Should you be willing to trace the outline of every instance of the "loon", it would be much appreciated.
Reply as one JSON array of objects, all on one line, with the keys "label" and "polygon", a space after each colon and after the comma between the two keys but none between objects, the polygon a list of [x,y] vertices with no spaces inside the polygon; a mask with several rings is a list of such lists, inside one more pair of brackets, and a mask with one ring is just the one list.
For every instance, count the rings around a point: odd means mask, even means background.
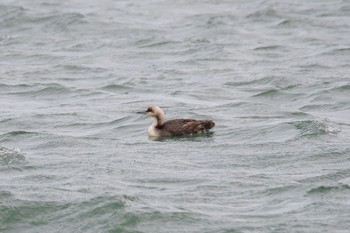
[{"label": "loon", "polygon": [[165,121],[165,115],[163,111],[160,107],[156,106],[152,106],[147,108],[146,113],[147,115],[155,118],[151,126],[149,127],[148,132],[149,136],[154,137],[182,136],[195,134],[202,133],[207,133],[211,128],[215,126],[214,122],[210,120],[205,120],[183,119],[177,119]]}]

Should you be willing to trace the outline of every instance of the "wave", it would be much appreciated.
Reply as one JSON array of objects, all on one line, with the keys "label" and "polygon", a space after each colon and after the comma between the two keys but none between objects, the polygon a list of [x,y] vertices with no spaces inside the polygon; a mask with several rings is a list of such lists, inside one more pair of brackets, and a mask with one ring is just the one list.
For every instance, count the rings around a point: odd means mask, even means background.
[{"label": "wave", "polygon": [[[163,41],[153,41],[149,43],[143,44],[145,45],[141,45],[138,47],[143,48],[155,48],[162,47],[160,48],[164,47],[168,48],[170,46],[180,44],[179,42],[169,40],[165,40]],[[141,42],[140,40],[139,43]]]},{"label": "wave", "polygon": [[265,91],[264,91],[253,96],[254,97],[272,97],[277,95],[282,94],[279,90],[275,89],[270,89]]},{"label": "wave", "polygon": [[57,12],[48,14],[32,14],[31,10],[27,8],[14,6],[0,5],[0,12],[3,12],[0,15],[0,25],[3,28],[12,28],[15,24],[17,29],[32,29],[35,24],[35,28],[40,28],[44,31],[59,31],[57,32],[69,31],[73,27],[88,23],[87,22],[84,15],[76,12],[70,12],[62,13],[58,14]]},{"label": "wave", "polygon": [[0,90],[3,89],[8,92],[8,94],[21,96],[38,97],[48,97],[52,98],[59,97],[70,97],[73,95],[83,95],[100,94],[99,92],[85,89],[70,88],[61,84],[55,83],[50,83],[44,84],[34,83],[36,84],[29,85],[25,84],[11,85],[4,84],[0,85]]},{"label": "wave", "polygon": [[348,101],[341,101],[336,104],[332,103],[326,104],[309,104],[304,106],[299,109],[302,111],[326,111],[333,112],[337,111],[348,110],[350,107],[348,103]]},{"label": "wave", "polygon": [[11,85],[11,84],[0,83],[0,89],[5,89],[3,90],[10,89],[18,89],[29,88],[33,86],[26,84],[15,84]]},{"label": "wave", "polygon": [[284,49],[284,48],[283,46],[275,45],[272,45],[268,46],[260,46],[253,49],[257,51],[264,50],[275,50]]},{"label": "wave", "polygon": [[17,131],[13,131],[0,135],[3,136],[17,136],[21,135],[34,134],[33,132],[26,131],[22,131],[21,130]]},{"label": "wave", "polygon": [[267,196],[279,195],[288,194],[295,190],[299,188],[297,185],[286,185],[284,186],[275,187],[271,188],[266,188],[268,189],[264,190],[263,194]]},{"label": "wave", "polygon": [[9,6],[0,4],[0,26],[5,27],[11,25],[13,25],[13,21],[14,21],[19,18],[23,17],[25,10],[23,7],[19,6]]},{"label": "wave", "polygon": [[340,185],[330,186],[324,186],[322,185],[315,188],[310,189],[307,193],[310,194],[319,194],[333,192],[343,191],[347,191],[350,190],[350,186],[346,184],[338,184]]},{"label": "wave", "polygon": [[72,26],[81,26],[82,24],[86,24],[87,22],[84,15],[79,13],[74,12],[72,13],[66,13],[49,16],[45,18],[40,19],[40,21],[45,22],[44,30],[65,31],[69,31]]},{"label": "wave", "polygon": [[71,92],[72,91],[68,88],[58,84],[54,84],[49,86],[34,92],[33,93],[34,96],[47,96],[54,95],[56,96],[70,94]]},{"label": "wave", "polygon": [[316,120],[308,120],[298,121],[291,123],[293,125],[299,130],[301,134],[300,136],[303,137],[307,137],[318,136],[328,134],[336,134],[340,132],[340,128],[336,125],[327,119],[322,122],[320,122]]},{"label": "wave", "polygon": [[134,134],[139,136],[142,131],[147,132],[148,124],[146,129],[145,122],[140,123],[139,120],[145,118],[145,116],[140,114],[134,114],[134,115],[122,117],[115,120],[109,121],[94,122],[74,123],[62,126],[63,131],[66,136],[67,134],[67,128],[69,135],[76,137],[81,137],[88,138],[101,137],[106,139],[110,137],[110,138],[114,138],[118,135],[120,135],[116,137],[121,138],[124,133],[130,136]]},{"label": "wave", "polygon": [[[111,121],[102,122],[92,123],[74,123],[67,126],[72,127],[80,127],[88,129],[94,128],[109,127],[107,128],[114,126],[116,127],[124,125],[127,122],[129,122],[135,119],[135,117],[135,116],[125,116],[127,117],[122,117],[118,119]],[[140,117],[141,116],[137,116],[136,117]]]},{"label": "wave", "polygon": [[6,199],[6,205],[0,205],[0,230],[5,231],[10,229],[15,232],[22,232],[23,230],[36,232],[39,228],[41,232],[142,232],[137,230],[147,226],[150,232],[156,232],[159,228],[160,224],[167,222],[172,227],[181,224],[186,224],[195,222],[201,215],[181,208],[166,208],[160,207],[152,208],[139,201],[138,197],[125,195],[102,195],[88,199],[68,202],[64,200],[60,201],[17,200],[11,193],[5,193],[3,197]]},{"label": "wave", "polygon": [[207,24],[203,25],[207,28],[212,29],[210,28],[215,29],[219,27],[227,26],[231,26],[232,25],[236,22],[237,18],[235,15],[231,14],[217,14],[211,15],[213,14],[207,14],[209,15],[204,15],[196,16],[196,19],[197,17],[199,21],[197,21],[201,23],[205,22]]},{"label": "wave", "polygon": [[124,90],[131,90],[132,88],[128,86],[124,85],[114,84],[110,84],[108,85],[107,85],[103,87],[99,88],[102,90],[110,92],[118,92]]},{"label": "wave", "polygon": [[[111,224],[118,224],[112,222],[116,221],[120,224],[128,225],[128,221],[130,221],[129,214],[123,210],[132,199],[129,199],[125,196],[100,196],[88,200],[76,202],[44,201],[17,200],[10,196],[7,197],[7,205],[0,205],[0,229],[4,230],[16,227],[19,228],[26,227],[26,229],[33,227],[34,230],[39,226],[43,229],[42,232],[60,232],[65,231],[69,228],[71,232],[77,232],[82,231],[87,232],[100,232],[102,228],[109,228]],[[77,218],[85,223],[77,222]],[[91,225],[91,220],[94,220],[94,225]],[[54,231],[52,227],[54,225],[57,227]],[[22,230],[17,229],[19,233]]]},{"label": "wave", "polygon": [[70,91],[69,88],[65,87],[62,85],[56,83],[40,84],[34,84],[30,85],[26,84],[13,84],[15,85],[7,84],[2,84],[4,83],[0,84],[0,90],[2,89],[10,94],[19,94],[40,95],[49,95],[55,93],[67,93]]},{"label": "wave", "polygon": [[345,56],[349,56],[350,52],[350,47],[344,47],[342,48],[336,48],[330,49],[324,52],[322,52],[318,55],[332,55],[332,56],[336,55]]},{"label": "wave", "polygon": [[223,85],[230,86],[250,86],[250,85],[254,86],[259,85],[269,87],[273,87],[278,88],[283,90],[292,88],[298,86],[299,84],[293,82],[293,80],[287,79],[289,78],[274,76],[266,76],[264,77],[263,77],[246,81],[247,80],[241,81],[233,81],[227,82]]},{"label": "wave", "polygon": [[332,89],[331,90],[332,92],[337,91],[337,92],[341,91],[339,92],[346,91],[347,95],[348,93],[348,92],[350,89],[350,84],[346,84],[339,86]]},{"label": "wave", "polygon": [[250,19],[256,21],[254,20],[263,21],[261,20],[266,21],[274,19],[274,20],[278,19],[282,19],[284,18],[279,12],[275,10],[271,7],[264,7],[264,8],[257,10],[254,12],[247,15],[246,14],[246,18]]},{"label": "wave", "polygon": [[14,148],[10,149],[5,147],[0,146],[0,165],[17,165],[24,164],[26,163],[26,159],[23,152],[19,149],[18,148]]}]

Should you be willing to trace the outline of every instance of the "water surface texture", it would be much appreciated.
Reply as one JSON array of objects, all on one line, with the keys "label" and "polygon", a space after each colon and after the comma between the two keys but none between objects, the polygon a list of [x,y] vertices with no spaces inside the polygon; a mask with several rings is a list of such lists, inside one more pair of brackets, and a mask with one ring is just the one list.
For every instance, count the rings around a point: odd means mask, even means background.
[{"label": "water surface texture", "polygon": [[[1,0],[0,8],[0,232],[12,233],[63,232],[213,233],[326,232],[349,232],[350,224],[350,1],[300,0],[213,1],[205,0],[95,1],[91,0],[45,1]],[[168,118],[212,119],[216,124],[214,134],[156,141],[148,139],[147,129],[153,120],[136,112],[145,110],[152,103],[164,108]]]}]

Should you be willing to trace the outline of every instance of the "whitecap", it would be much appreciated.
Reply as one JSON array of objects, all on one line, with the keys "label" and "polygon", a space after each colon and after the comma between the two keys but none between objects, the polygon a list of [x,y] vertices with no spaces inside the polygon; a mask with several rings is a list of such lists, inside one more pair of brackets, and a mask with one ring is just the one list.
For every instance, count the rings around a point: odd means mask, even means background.
[{"label": "whitecap", "polygon": [[2,146],[0,146],[0,165],[15,165],[22,164],[26,163],[26,159],[23,152],[18,148],[14,148],[10,149]]}]

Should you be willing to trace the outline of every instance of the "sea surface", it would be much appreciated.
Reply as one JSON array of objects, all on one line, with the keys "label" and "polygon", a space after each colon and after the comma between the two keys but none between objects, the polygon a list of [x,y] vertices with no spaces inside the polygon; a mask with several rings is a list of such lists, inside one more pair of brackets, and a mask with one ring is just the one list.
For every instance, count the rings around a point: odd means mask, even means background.
[{"label": "sea surface", "polygon": [[[0,0],[0,233],[7,233],[229,233],[315,233],[350,233],[350,1],[346,0],[247,0],[101,0],[69,0],[65,1],[43,0]],[[144,111],[150,105],[159,105],[165,110],[167,119],[181,118],[210,119],[217,123],[211,134],[154,140],[148,137],[147,130],[153,119],[137,112]]]}]

